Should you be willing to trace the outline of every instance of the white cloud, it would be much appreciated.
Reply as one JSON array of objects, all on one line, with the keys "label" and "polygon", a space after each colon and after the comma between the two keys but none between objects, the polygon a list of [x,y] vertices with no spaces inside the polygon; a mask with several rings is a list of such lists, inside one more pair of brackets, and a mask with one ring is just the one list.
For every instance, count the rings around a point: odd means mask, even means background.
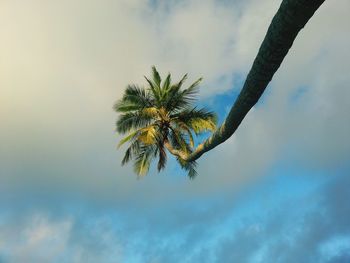
[{"label": "white cloud", "polygon": [[67,219],[61,222],[49,222],[48,218],[44,215],[34,214],[32,218],[27,221],[25,225],[13,225],[9,228],[5,229],[1,228],[0,235],[2,240],[6,240],[6,243],[1,245],[1,255],[5,255],[5,257],[9,257],[5,262],[51,262],[59,257],[63,252],[67,250],[67,244],[71,227],[71,221]]},{"label": "white cloud", "polygon": [[5,262],[14,263],[26,262],[30,263],[43,262],[72,262],[76,263],[89,262],[121,262],[122,254],[121,245],[114,231],[110,222],[102,217],[98,218],[94,218],[93,223],[88,223],[86,219],[78,221],[77,214],[54,219],[43,213],[39,213],[31,210],[29,213],[25,213],[25,218],[6,218],[6,226],[0,226],[0,234],[1,240],[6,241],[1,243],[0,252],[1,259],[5,260]]}]

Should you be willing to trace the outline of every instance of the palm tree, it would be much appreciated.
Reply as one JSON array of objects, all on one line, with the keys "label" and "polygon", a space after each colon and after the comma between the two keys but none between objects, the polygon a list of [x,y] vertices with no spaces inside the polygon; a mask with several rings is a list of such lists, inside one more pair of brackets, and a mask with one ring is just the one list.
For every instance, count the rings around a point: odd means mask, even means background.
[{"label": "palm tree", "polygon": [[145,175],[148,171],[151,163],[154,158],[158,157],[158,171],[164,169],[166,163],[167,157],[166,149],[181,153],[177,159],[182,168],[188,171],[189,178],[193,178],[196,174],[195,168],[196,161],[188,162],[181,158],[181,154],[186,156],[192,153],[194,145],[194,140],[193,133],[197,135],[207,131],[214,131],[216,128],[216,116],[213,112],[209,111],[204,108],[199,109],[193,106],[198,91],[201,78],[194,82],[187,89],[181,89],[187,77],[186,73],[178,83],[171,84],[171,75],[169,73],[163,82],[158,72],[154,66],[152,68],[152,79],[145,77],[148,84],[147,89],[136,85],[128,85],[121,100],[114,105],[114,109],[120,114],[116,124],[118,133],[128,135],[120,141],[119,146],[128,142],[130,144],[121,163],[124,164],[134,159],[134,170],[139,175]]},{"label": "palm tree", "polygon": [[[204,154],[225,141],[232,136],[250,110],[258,101],[288,52],[298,34],[325,0],[283,0],[269,27],[238,97],[222,125],[215,130],[214,114],[203,109],[198,111],[194,108],[188,108],[193,99],[192,87],[187,89],[188,95],[180,99],[176,98],[170,99],[169,95],[173,92],[180,98],[184,91],[180,92],[180,88],[187,75],[177,84],[179,87],[177,91],[171,91],[170,74],[164,84],[167,88],[160,88],[160,77],[154,68],[153,73],[153,81],[147,80],[150,86],[148,91],[133,86],[129,86],[122,101],[116,104],[115,110],[125,113],[120,118],[117,124],[118,131],[122,133],[133,131],[121,143],[131,140],[131,145],[128,149],[122,163],[129,161],[132,156],[136,158],[135,167],[139,174],[145,173],[148,169],[150,161],[155,155],[159,154],[158,170],[164,169],[165,161],[165,148],[176,157],[182,167],[188,170],[190,177],[194,175],[195,161]],[[212,135],[194,149],[192,136],[188,131],[198,133],[207,130],[214,131]],[[183,122],[185,126],[176,122],[175,114],[179,114],[188,115],[195,114],[195,117],[187,117],[189,122]],[[195,122],[202,124],[201,129],[196,129],[188,123]],[[166,101],[174,101],[170,108]],[[181,108],[174,102],[180,100]],[[197,86],[200,80],[191,85]],[[173,107],[173,111],[169,110]]]}]

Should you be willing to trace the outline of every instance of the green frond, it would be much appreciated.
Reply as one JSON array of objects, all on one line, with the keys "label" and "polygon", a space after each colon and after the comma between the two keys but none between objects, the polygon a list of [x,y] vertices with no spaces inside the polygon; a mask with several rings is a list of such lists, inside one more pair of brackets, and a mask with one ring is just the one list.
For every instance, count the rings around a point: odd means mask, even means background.
[{"label": "green frond", "polygon": [[152,146],[142,146],[140,147],[140,151],[134,163],[134,170],[137,175],[142,176],[146,175],[148,171],[152,160],[154,156],[154,152],[156,149],[153,144]]},{"label": "green frond", "polygon": [[182,134],[180,130],[171,128],[170,136],[171,144],[172,144],[174,148],[179,149],[183,151],[188,153],[191,152],[191,145],[190,147],[191,142],[189,145],[187,138]]},{"label": "green frond", "polygon": [[150,160],[147,155],[142,155],[134,164],[134,170],[137,175],[142,176],[146,175],[149,169],[151,161]]},{"label": "green frond", "polygon": [[120,147],[127,142],[129,142],[133,140],[138,140],[144,144],[147,145],[153,144],[155,143],[158,136],[157,137],[157,132],[158,132],[155,125],[151,125],[143,128],[141,128],[132,132],[121,140],[118,145],[117,147],[119,148]]},{"label": "green frond", "polygon": [[190,179],[194,179],[197,175],[197,173],[196,169],[197,163],[196,161],[188,162],[184,161],[179,158],[177,158],[177,160],[181,167],[188,172],[188,176]]},{"label": "green frond", "polygon": [[188,136],[190,146],[193,148],[194,146],[194,139],[192,133],[190,129],[186,124],[179,122],[180,123],[176,123],[177,129],[181,129],[180,130],[185,132]]},{"label": "green frond", "polygon": [[145,80],[148,82],[149,86],[149,87],[152,91],[153,92],[158,89],[158,86],[152,81],[148,78],[149,77],[144,76]]},{"label": "green frond", "polygon": [[126,151],[122,160],[122,165],[124,165],[129,162],[132,157],[132,155],[130,147],[126,150]]},{"label": "green frond", "polygon": [[177,86],[179,90],[181,88],[183,84],[186,80],[188,76],[188,74],[185,74],[180,81],[176,84],[175,83],[176,88]]},{"label": "green frond", "polygon": [[189,88],[182,90],[183,91],[178,90],[172,94],[170,102],[167,103],[169,111],[173,113],[186,109],[188,109],[194,102],[197,98],[199,91],[199,84],[203,78],[199,78],[198,80],[191,84]]},{"label": "green frond", "polygon": [[194,100],[196,100],[199,90],[199,85],[203,78],[202,77],[200,78],[190,85],[187,89],[183,90],[182,94],[183,98]]},{"label": "green frond", "polygon": [[169,72],[163,84],[162,89],[164,93],[168,91],[171,86],[170,87],[171,81],[171,75]]},{"label": "green frond", "polygon": [[140,101],[138,100],[148,99],[148,97],[147,90],[144,88],[134,84],[129,84],[131,85],[128,85],[125,91],[123,96],[123,100],[129,100],[134,101],[132,100]]},{"label": "green frond", "polygon": [[159,86],[157,85],[152,81],[145,76],[144,77],[148,83],[149,84],[149,88],[151,92],[151,95],[155,101],[156,105],[159,106],[161,102],[161,90]]},{"label": "green frond", "polygon": [[152,122],[153,118],[150,116],[141,112],[127,112],[129,113],[121,114],[119,117],[116,124],[117,130],[118,133],[124,134],[132,130],[136,130],[143,127],[147,126]]},{"label": "green frond", "polygon": [[138,131],[131,132],[128,136],[125,137],[121,140],[120,141],[118,144],[117,148],[119,148],[124,144],[127,142],[128,142],[135,138],[137,134],[140,131],[136,130]]},{"label": "green frond", "polygon": [[160,171],[165,168],[166,163],[167,159],[167,157],[165,149],[164,143],[160,142],[158,144],[158,149],[157,149],[159,154],[159,158],[157,167],[158,171]]},{"label": "green frond", "polygon": [[132,102],[128,101],[127,101],[120,100],[116,102],[113,107],[116,112],[123,112],[135,111],[141,108],[139,104],[136,104]]},{"label": "green frond", "polygon": [[177,83],[171,86],[170,87],[167,92],[163,99],[164,99],[164,103],[163,104],[165,108],[169,111],[176,109],[175,105],[179,104],[179,99],[181,99],[181,95],[182,93],[180,91],[181,87],[186,79],[187,79],[187,74],[185,74],[181,80]]},{"label": "green frond", "polygon": [[157,70],[155,66],[152,66],[152,75],[154,84],[156,84],[156,86],[160,87],[161,83],[161,79],[160,75]]},{"label": "green frond", "polygon": [[143,88],[141,88],[135,85],[128,85],[121,100],[117,101],[114,105],[114,110],[118,112],[122,112],[122,113],[126,112],[139,110],[145,107],[150,107],[152,104],[150,97],[150,94]]},{"label": "green frond", "polygon": [[217,119],[216,114],[203,108],[198,110],[194,108],[190,110],[187,109],[180,112],[176,114],[171,115],[170,117],[173,122],[177,123],[177,125],[182,126],[186,126],[197,134],[198,134],[205,131],[215,131]]},{"label": "green frond", "polygon": [[132,142],[130,146],[128,147],[126,151],[123,159],[122,160],[122,165],[124,165],[130,161],[133,157],[134,155],[138,155],[139,154],[141,145],[139,141],[135,140],[137,141]]},{"label": "green frond", "polygon": [[198,79],[190,85],[188,89],[190,90],[196,88],[203,79],[203,77],[201,77]]}]

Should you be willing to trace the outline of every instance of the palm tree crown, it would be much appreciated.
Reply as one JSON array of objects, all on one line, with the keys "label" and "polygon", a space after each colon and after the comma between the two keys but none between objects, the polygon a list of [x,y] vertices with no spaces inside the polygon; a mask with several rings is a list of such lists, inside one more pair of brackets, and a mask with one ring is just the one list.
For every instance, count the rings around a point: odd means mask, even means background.
[{"label": "palm tree crown", "polygon": [[[130,144],[126,151],[122,163],[123,165],[133,159],[135,172],[139,175],[145,175],[148,171],[151,163],[154,158],[158,157],[158,171],[162,170],[165,166],[167,157],[166,149],[170,150],[177,150],[189,155],[193,151],[194,143],[193,133],[198,135],[206,131],[214,131],[216,128],[216,116],[213,112],[209,111],[204,108],[199,109],[193,105],[199,90],[199,84],[202,78],[200,78],[185,89],[180,89],[187,78],[187,74],[178,82],[172,85],[170,73],[163,81],[155,67],[152,66],[152,79],[145,77],[148,85],[146,89],[137,85],[128,85],[121,100],[114,105],[114,109],[120,114],[116,124],[118,133],[127,135],[120,142],[118,146],[120,146],[127,142]],[[177,155],[176,157],[181,167],[188,171],[189,178],[193,178],[196,174],[195,168],[196,162],[188,162]]]}]

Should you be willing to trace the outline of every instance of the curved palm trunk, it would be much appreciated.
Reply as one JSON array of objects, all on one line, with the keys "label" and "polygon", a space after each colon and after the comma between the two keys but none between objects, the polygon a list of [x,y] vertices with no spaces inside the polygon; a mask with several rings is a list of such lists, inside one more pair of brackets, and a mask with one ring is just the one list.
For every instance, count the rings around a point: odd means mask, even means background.
[{"label": "curved palm trunk", "polygon": [[188,161],[193,161],[197,159],[206,152],[227,140],[230,136],[231,137],[249,111],[257,102],[280,65],[291,47],[297,35],[325,0],[283,0],[270,25],[249,73],[248,74],[243,87],[238,97],[224,122],[213,135],[197,147],[191,155],[186,156],[172,149],[170,145],[166,145],[169,151],[173,154]]}]

